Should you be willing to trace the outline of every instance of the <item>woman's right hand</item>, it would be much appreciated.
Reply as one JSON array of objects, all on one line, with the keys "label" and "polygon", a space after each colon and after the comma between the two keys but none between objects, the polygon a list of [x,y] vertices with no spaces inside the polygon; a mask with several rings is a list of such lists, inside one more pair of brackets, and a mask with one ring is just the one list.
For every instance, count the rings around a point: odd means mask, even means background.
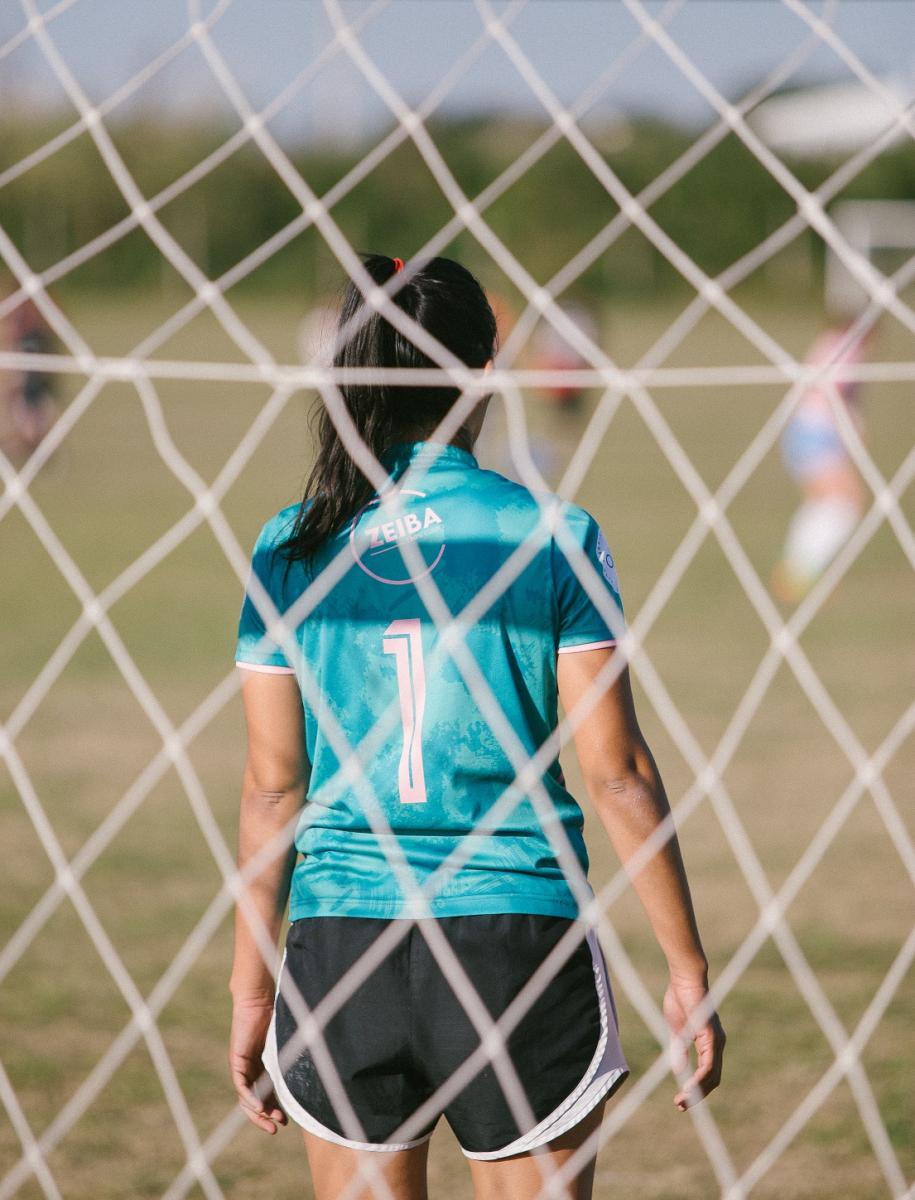
[{"label": "woman's right hand", "polygon": [[287,1120],[268,1081],[263,1099],[259,1098],[255,1089],[264,1074],[264,1068],[261,1059],[273,1011],[273,999],[256,999],[234,998],[229,1051],[229,1063],[232,1080],[241,1107],[247,1118],[258,1128],[272,1135],[280,1125],[285,1125]]},{"label": "woman's right hand", "polygon": [[687,1029],[690,1014],[704,1002],[708,994],[707,984],[701,980],[689,980],[671,976],[663,1001],[663,1013],[672,1034],[670,1050],[672,1068],[676,1074],[682,1074],[690,1066],[686,1042],[691,1039],[696,1048],[696,1070],[674,1097],[674,1102],[681,1112],[699,1102],[720,1084],[724,1049],[726,1037],[718,1015],[714,1010],[700,1021],[692,1032]]}]

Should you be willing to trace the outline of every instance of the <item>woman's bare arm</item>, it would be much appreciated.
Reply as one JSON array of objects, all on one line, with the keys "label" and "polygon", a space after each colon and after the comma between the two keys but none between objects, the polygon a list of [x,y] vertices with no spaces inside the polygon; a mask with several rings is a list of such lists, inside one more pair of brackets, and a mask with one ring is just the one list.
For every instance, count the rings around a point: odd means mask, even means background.
[{"label": "woman's bare arm", "polygon": [[[260,1058],[272,1012],[274,989],[273,961],[265,961],[263,931],[270,946],[275,948],[288,896],[295,855],[292,826],[305,801],[309,768],[305,752],[301,694],[294,674],[261,672],[241,669],[248,747],[242,783],[237,864],[241,871],[272,842],[279,838],[276,850],[246,883],[243,894],[246,904],[238,903],[235,918],[235,949],[230,985],[233,1001],[233,1022],[230,1043],[230,1069],[242,1108],[255,1125],[269,1133],[286,1120],[272,1094],[256,1097],[253,1086],[262,1073]],[[255,929],[259,921],[262,933],[259,940]]]},{"label": "woman's bare arm", "polygon": [[[575,731],[575,743],[588,795],[622,863],[626,864],[671,812],[658,771],[637,722],[628,671],[624,669],[617,680],[605,691]],[[700,938],[678,840],[672,828],[666,842],[632,875],[632,882],[668,964],[670,981],[664,1000],[664,1014],[674,1033],[679,1033],[708,992],[708,963]],[[725,1035],[716,1013],[704,1019],[694,1037],[697,1055],[697,1070],[674,1099],[681,1110],[701,1099],[719,1083]],[[560,698],[567,713],[571,712],[615,651],[599,649],[559,655],[558,678]],[[682,1054],[676,1065],[685,1067]]]}]

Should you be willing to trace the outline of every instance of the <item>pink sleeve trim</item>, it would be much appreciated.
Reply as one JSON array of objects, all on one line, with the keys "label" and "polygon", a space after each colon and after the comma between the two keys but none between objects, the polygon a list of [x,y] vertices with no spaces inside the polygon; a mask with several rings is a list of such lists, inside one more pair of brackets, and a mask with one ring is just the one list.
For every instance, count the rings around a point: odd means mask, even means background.
[{"label": "pink sleeve trim", "polygon": [[236,665],[241,668],[264,673],[288,673],[295,674],[293,667],[264,664],[255,664],[236,660]]},{"label": "pink sleeve trim", "polygon": [[567,646],[558,646],[558,653],[574,653],[588,651],[603,648],[608,648],[613,647],[617,644],[616,639],[612,639],[582,644]]}]

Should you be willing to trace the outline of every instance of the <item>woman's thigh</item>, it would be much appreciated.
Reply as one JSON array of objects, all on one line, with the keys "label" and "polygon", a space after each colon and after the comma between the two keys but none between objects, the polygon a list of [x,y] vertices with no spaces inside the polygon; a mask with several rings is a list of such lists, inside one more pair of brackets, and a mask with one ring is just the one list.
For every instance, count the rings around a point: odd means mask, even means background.
[{"label": "woman's thigh", "polygon": [[384,1152],[360,1151],[337,1145],[308,1132],[303,1133],[315,1200],[376,1200],[379,1196],[393,1200],[427,1200],[426,1170],[429,1141],[408,1150]]},{"label": "woman's thigh", "polygon": [[[540,1150],[494,1161],[469,1160],[474,1187],[474,1200],[533,1200],[542,1194],[553,1200],[590,1200],[592,1195],[597,1147],[597,1131],[600,1126],[605,1105],[602,1101],[578,1124]],[[551,1191],[546,1191],[549,1181],[558,1175]]]},{"label": "woman's thigh", "polygon": [[[593,1188],[598,1131],[605,1106],[602,1101],[580,1123],[538,1151],[494,1161],[469,1160],[475,1200],[533,1200],[543,1192],[554,1200],[590,1200]],[[387,1191],[392,1200],[427,1200],[427,1177],[428,1141],[410,1150],[382,1153],[362,1152],[339,1146],[303,1131],[315,1200],[373,1200]],[[550,1179],[555,1179],[554,1190],[547,1194],[544,1190]]]}]

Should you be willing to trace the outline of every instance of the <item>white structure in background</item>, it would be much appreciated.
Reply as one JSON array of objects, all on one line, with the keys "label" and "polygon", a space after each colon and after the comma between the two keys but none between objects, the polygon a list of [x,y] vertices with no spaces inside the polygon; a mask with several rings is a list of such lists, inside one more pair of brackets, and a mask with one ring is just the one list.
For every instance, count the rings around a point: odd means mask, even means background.
[{"label": "white structure in background", "polygon": [[[747,118],[753,130],[776,152],[803,158],[846,156],[879,142],[887,150],[911,137],[897,117],[900,109],[910,110],[915,102],[915,84],[896,78],[883,78],[880,93],[855,79],[813,86],[771,97],[759,105]],[[869,261],[877,251],[915,250],[915,202],[890,200],[841,201],[830,208],[830,216],[849,245]],[[867,304],[867,295],[830,245],[825,255],[825,307],[832,320],[854,318]]]},{"label": "white structure in background", "polygon": [[[838,203],[830,209],[830,216],[849,245],[870,261],[878,251],[915,251],[915,201],[883,200],[851,200]],[[837,316],[855,316],[867,303],[867,293],[844,265],[832,247],[827,247],[824,286],[827,312]]]},{"label": "white structure in background", "polygon": [[[893,123],[896,107],[905,107],[913,101],[913,87],[897,79],[885,79],[880,82],[888,95],[881,96],[857,80],[818,85],[774,96],[760,104],[747,119],[751,127],[775,151],[791,155],[810,158],[847,155],[875,142]],[[900,124],[886,145],[891,147],[909,136]]]}]

